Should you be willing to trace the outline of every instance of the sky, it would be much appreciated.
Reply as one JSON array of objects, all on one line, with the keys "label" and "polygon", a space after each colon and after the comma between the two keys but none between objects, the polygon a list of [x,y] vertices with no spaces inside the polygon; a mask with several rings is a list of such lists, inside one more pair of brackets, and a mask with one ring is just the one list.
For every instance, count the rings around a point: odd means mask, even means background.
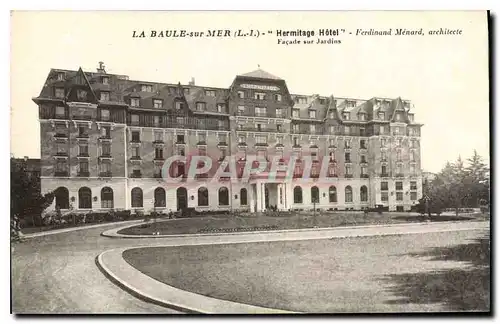
[{"label": "sky", "polygon": [[[416,121],[423,123],[421,143],[423,171],[438,172],[447,161],[453,161],[460,155],[464,158],[471,156],[474,149],[488,161],[489,153],[488,43],[486,12],[430,12],[414,11],[405,12],[13,12],[11,16],[11,153],[17,157],[27,156],[35,158],[40,156],[40,135],[37,106],[31,99],[39,95],[50,68],[77,70],[80,66],[86,71],[95,71],[99,61],[104,61],[108,73],[128,75],[130,79],[174,83],[187,83],[193,76],[199,86],[229,87],[236,75],[252,71],[258,67],[284,79],[290,92],[298,94],[314,94],[365,99],[376,97],[402,98],[411,100]],[[209,29],[252,30],[317,30],[322,29],[345,29],[347,33],[335,38],[341,40],[342,44],[278,45],[276,35],[261,36],[257,38],[132,38],[133,31],[184,29],[205,32]],[[402,28],[427,31],[442,28],[463,30],[461,35],[421,36],[354,36],[357,29],[384,30]]]}]

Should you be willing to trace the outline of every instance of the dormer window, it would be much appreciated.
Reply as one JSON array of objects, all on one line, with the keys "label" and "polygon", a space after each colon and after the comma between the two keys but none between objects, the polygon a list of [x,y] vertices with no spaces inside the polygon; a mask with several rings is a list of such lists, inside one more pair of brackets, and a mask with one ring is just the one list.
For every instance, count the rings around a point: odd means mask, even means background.
[{"label": "dormer window", "polygon": [[196,110],[199,111],[205,111],[206,109],[206,103],[204,102],[197,102],[196,105]]},{"label": "dormer window", "polygon": [[183,91],[185,95],[189,95],[190,91],[190,89],[188,88],[184,88]]},{"label": "dormer window", "polygon": [[154,98],[153,103],[154,108],[162,108],[163,104],[163,100],[159,99],[155,99]]},{"label": "dormer window", "polygon": [[133,107],[139,107],[140,105],[140,99],[138,98],[131,98],[130,106]]},{"label": "dormer window", "polygon": [[77,99],[80,100],[86,100],[87,98],[87,92],[86,90],[78,89],[77,92]]},{"label": "dormer window", "polygon": [[217,104],[217,112],[222,113],[226,113],[226,108],[225,104],[221,103]]},{"label": "dormer window", "polygon": [[100,100],[103,101],[108,101],[110,100],[110,96],[109,92],[101,92],[100,95]]},{"label": "dormer window", "polygon": [[58,72],[57,75],[57,80],[60,81],[64,81],[65,77],[65,73],[63,72]]},{"label": "dormer window", "polygon": [[65,92],[64,88],[55,88],[55,97],[58,98],[64,98],[65,96]]},{"label": "dormer window", "polygon": [[378,99],[375,100],[375,104],[376,106],[380,105],[381,101]]},{"label": "dormer window", "polygon": [[334,119],[335,118],[335,114],[334,111],[330,111],[329,113],[329,117],[330,119]]},{"label": "dormer window", "polygon": [[396,115],[396,121],[401,121],[401,115],[402,114],[398,113]]},{"label": "dormer window", "polygon": [[323,105],[326,103],[326,99],[324,98],[320,98],[319,101],[320,104]]},{"label": "dormer window", "polygon": [[241,99],[245,98],[245,94],[244,91],[238,91],[238,98]]},{"label": "dormer window", "polygon": [[261,93],[257,92],[255,93],[254,94],[254,99],[259,100],[265,100],[265,93]]},{"label": "dormer window", "polygon": [[216,97],[216,91],[214,90],[205,90],[205,95],[211,97]]},{"label": "dormer window", "polygon": [[344,112],[343,115],[344,120],[350,120],[350,113],[346,112]]},{"label": "dormer window", "polygon": [[274,100],[277,101],[282,101],[282,95],[280,94],[275,94],[274,96]]},{"label": "dormer window", "polygon": [[379,112],[378,114],[378,118],[381,120],[385,120],[385,113],[383,112]]},{"label": "dormer window", "polygon": [[295,103],[302,104],[307,104],[307,97],[296,97],[295,101],[297,102]]},{"label": "dormer window", "polygon": [[359,119],[362,121],[366,121],[366,114],[364,113],[360,113],[359,115]]},{"label": "dormer window", "polygon": [[145,84],[141,85],[141,91],[144,92],[153,92],[153,88],[152,85],[148,85]]},{"label": "dormer window", "polygon": [[405,102],[404,100],[403,105],[405,108],[409,108],[410,106],[410,102],[406,101]]},{"label": "dormer window", "polygon": [[299,110],[297,109],[293,109],[292,112],[292,117],[297,118],[299,118]]},{"label": "dormer window", "polygon": [[414,114],[408,114],[408,117],[410,122],[414,122]]},{"label": "dormer window", "polygon": [[356,101],[352,101],[348,100],[350,101],[346,101],[346,106],[350,108],[353,107],[357,106],[356,105]]},{"label": "dormer window", "polygon": [[309,118],[316,118],[316,111],[312,110],[310,110],[309,113]]},{"label": "dormer window", "polygon": [[105,85],[109,84],[109,77],[105,76],[103,76],[101,80],[102,82],[102,84],[107,84]]},{"label": "dormer window", "polygon": [[182,110],[184,106],[184,103],[180,101],[176,101],[175,104],[175,109],[178,110]]}]

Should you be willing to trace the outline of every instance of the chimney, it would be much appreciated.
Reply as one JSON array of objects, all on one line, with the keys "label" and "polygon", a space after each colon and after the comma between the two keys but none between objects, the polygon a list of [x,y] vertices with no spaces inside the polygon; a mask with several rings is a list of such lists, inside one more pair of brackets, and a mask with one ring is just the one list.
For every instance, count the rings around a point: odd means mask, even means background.
[{"label": "chimney", "polygon": [[189,85],[194,86],[195,84],[195,79],[196,78],[192,77],[190,83],[189,81]]},{"label": "chimney", "polygon": [[28,161],[29,157],[28,156],[24,156],[24,161]]},{"label": "chimney", "polygon": [[104,62],[100,61],[99,63],[99,67],[97,68],[97,72],[100,73],[106,73],[105,68]]}]

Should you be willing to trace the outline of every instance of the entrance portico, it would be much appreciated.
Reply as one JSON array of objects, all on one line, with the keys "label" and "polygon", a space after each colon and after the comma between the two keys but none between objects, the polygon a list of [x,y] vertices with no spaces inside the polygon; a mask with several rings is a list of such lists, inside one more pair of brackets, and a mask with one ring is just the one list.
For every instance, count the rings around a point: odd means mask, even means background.
[{"label": "entrance portico", "polygon": [[288,210],[292,203],[292,197],[289,197],[288,191],[291,186],[291,184],[284,181],[255,180],[250,182],[250,212],[261,212],[267,209]]}]

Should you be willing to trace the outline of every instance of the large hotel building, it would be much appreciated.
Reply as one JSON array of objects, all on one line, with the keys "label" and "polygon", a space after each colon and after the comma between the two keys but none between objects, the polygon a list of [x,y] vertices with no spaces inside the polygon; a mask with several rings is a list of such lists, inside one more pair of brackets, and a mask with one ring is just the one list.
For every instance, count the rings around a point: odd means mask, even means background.
[{"label": "large hotel building", "polygon": [[[50,208],[82,210],[133,209],[176,211],[185,208],[200,210],[238,210],[261,211],[270,208],[285,210],[307,210],[313,207],[330,210],[357,210],[382,206],[390,211],[410,210],[422,196],[422,178],[420,152],[421,124],[417,123],[409,101],[399,98],[384,98],[358,99],[330,96],[291,94],[284,80],[260,69],[236,76],[228,89],[196,85],[193,80],[187,84],[173,84],[131,80],[125,75],[107,74],[101,62],[97,72],[91,72],[51,69],[39,96],[33,99],[39,108],[41,139],[41,192],[55,191],[56,198]],[[277,176],[270,178],[268,169],[252,174],[248,180],[240,179],[242,169],[248,161],[247,155],[278,162]],[[209,156],[214,161],[209,171],[188,180],[189,159],[194,156]],[[227,156],[235,158],[237,170],[235,178],[211,180]],[[186,162],[175,161],[165,169],[164,163],[170,156],[186,156]],[[164,180],[166,173],[181,178],[173,183]],[[295,163],[292,171],[288,162],[293,157]],[[286,177],[281,174],[291,170],[292,177]],[[321,179],[324,169],[329,180]]]}]

